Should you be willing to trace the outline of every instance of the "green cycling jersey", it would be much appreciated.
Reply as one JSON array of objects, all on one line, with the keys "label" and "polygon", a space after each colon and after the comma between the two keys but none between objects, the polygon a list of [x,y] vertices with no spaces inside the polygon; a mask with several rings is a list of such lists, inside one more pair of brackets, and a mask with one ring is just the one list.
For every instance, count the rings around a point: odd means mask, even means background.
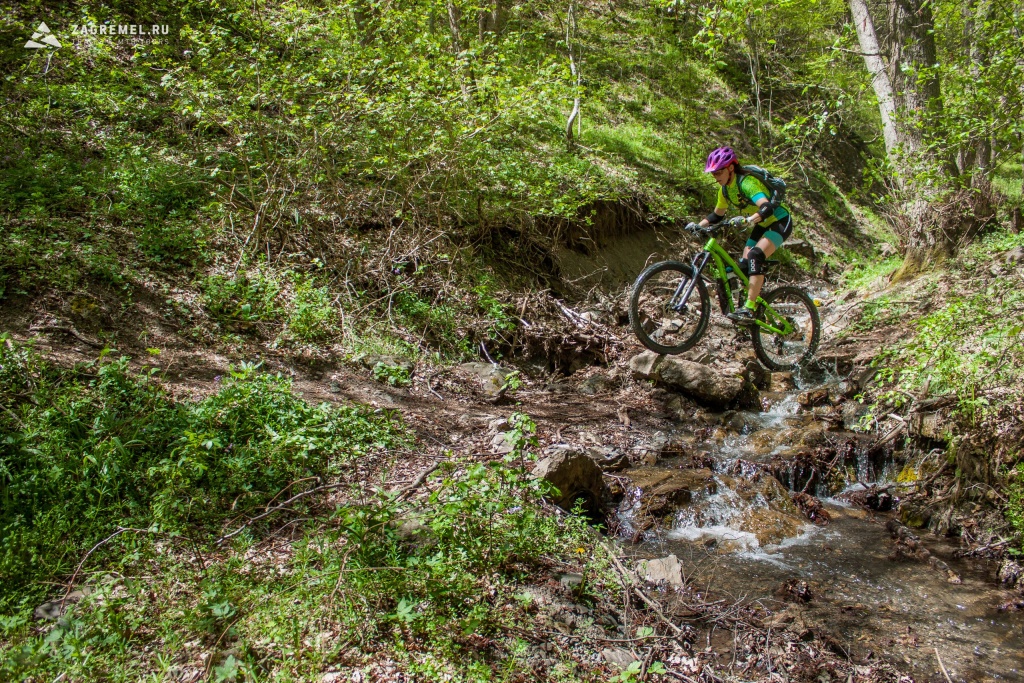
[{"label": "green cycling jersey", "polygon": [[[735,174],[726,186],[720,186],[715,210],[727,210],[731,207],[735,210],[740,211],[750,206],[755,206],[760,198],[770,199],[771,191],[759,178],[748,174]],[[783,204],[774,209],[773,215],[761,221],[759,225],[763,227],[767,227],[788,216],[790,212]],[[737,181],[742,182],[742,194],[740,190]]]}]

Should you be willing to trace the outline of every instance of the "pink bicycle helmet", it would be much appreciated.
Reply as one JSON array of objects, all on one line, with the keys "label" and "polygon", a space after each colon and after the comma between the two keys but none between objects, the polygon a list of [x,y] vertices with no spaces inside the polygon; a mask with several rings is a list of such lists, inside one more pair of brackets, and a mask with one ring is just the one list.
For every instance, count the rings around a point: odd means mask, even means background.
[{"label": "pink bicycle helmet", "polygon": [[721,147],[714,150],[709,154],[706,165],[705,171],[711,173],[716,172],[724,168],[733,163],[739,161],[733,149],[729,147]]}]

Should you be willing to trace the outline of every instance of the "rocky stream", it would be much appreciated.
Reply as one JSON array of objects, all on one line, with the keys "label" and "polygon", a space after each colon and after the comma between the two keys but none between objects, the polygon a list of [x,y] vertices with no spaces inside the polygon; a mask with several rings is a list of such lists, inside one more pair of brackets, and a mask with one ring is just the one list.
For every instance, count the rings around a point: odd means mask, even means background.
[{"label": "rocky stream", "polygon": [[[999,589],[994,562],[957,558],[956,544],[920,528],[922,520],[894,512],[891,488],[904,467],[885,449],[871,449],[875,439],[857,431],[865,409],[850,399],[835,407],[837,397],[851,398],[856,387],[833,376],[794,377],[776,374],[774,384],[784,390],[760,392],[765,408],[701,413],[690,420],[681,413],[678,429],[659,435],[651,463],[622,469],[612,463],[604,467],[618,501],[612,522],[633,555],[650,560],[640,568],[650,582],[698,590],[705,599],[737,603],[759,602],[774,613],[767,625],[806,638],[812,631],[825,638],[836,653],[860,661],[882,658],[924,680],[943,667],[951,680],[1024,680],[1024,618],[1011,608],[1013,593]],[[727,631],[708,635],[708,646],[727,649],[735,634]],[[651,373],[643,354],[631,364],[635,374]]]}]

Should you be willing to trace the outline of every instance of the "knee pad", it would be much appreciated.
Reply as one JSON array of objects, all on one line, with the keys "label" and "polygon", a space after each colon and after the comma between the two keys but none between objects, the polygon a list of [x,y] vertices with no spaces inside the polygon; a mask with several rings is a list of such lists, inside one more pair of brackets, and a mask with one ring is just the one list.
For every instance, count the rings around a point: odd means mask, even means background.
[{"label": "knee pad", "polygon": [[760,248],[755,246],[749,250],[748,255],[749,268],[748,272],[750,276],[762,275],[764,271],[764,264],[766,257],[764,253]]},{"label": "knee pad", "polygon": [[749,275],[749,259],[745,258],[741,258],[736,262],[741,272],[745,275]]}]

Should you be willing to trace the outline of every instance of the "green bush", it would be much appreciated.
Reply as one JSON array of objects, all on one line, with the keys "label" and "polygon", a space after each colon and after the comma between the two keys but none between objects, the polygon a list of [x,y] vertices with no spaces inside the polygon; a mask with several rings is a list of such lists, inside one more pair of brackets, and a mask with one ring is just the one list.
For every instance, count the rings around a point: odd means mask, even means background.
[{"label": "green bush", "polygon": [[307,276],[295,275],[293,298],[290,303],[286,326],[290,337],[301,342],[312,343],[321,342],[335,335],[337,331],[338,317],[328,286],[316,286],[315,280]]},{"label": "green bush", "polygon": [[221,275],[214,275],[207,278],[202,285],[204,304],[212,318],[226,322],[244,322],[269,321],[277,319],[283,313],[278,301],[281,288],[276,280],[261,273],[252,279],[243,271],[232,277]]},{"label": "green bush", "polygon": [[217,393],[198,401],[175,402],[151,375],[131,372],[126,359],[101,363],[83,376],[82,370],[60,370],[39,361],[28,349],[0,345],[0,477],[4,484],[0,507],[0,578],[12,595],[33,579],[69,573],[84,550],[121,526],[143,527],[176,534],[187,528],[201,536],[216,533],[226,520],[256,510],[293,481],[315,477],[322,479],[336,474],[343,463],[367,452],[403,441],[402,430],[391,416],[363,408],[308,404],[292,393],[289,379],[258,372],[253,365],[233,369]]},{"label": "green bush", "polygon": [[70,680],[133,680],[166,677],[171,666],[209,652],[210,680],[313,680],[337,665],[344,653],[385,646],[400,669],[422,674],[425,680],[518,680],[520,670],[532,681],[529,664],[512,657],[498,658],[466,636],[500,639],[534,622],[530,596],[522,592],[523,578],[558,567],[584,573],[576,598],[586,602],[597,600],[600,593],[616,591],[597,533],[579,516],[552,515],[542,501],[549,487],[529,475],[526,467],[536,443],[533,424],[525,415],[516,415],[510,437],[515,450],[502,462],[449,461],[431,483],[434,490],[427,504],[418,504],[381,492],[363,492],[349,503],[305,521],[305,533],[281,556],[252,553],[252,539],[242,536],[200,565],[188,543],[181,542],[173,552],[149,533],[131,537],[125,544],[129,560],[119,574],[94,575],[89,581],[97,591],[75,606],[52,630],[41,632],[29,624],[33,603],[25,603],[0,619],[0,680],[49,680],[65,673]]}]

